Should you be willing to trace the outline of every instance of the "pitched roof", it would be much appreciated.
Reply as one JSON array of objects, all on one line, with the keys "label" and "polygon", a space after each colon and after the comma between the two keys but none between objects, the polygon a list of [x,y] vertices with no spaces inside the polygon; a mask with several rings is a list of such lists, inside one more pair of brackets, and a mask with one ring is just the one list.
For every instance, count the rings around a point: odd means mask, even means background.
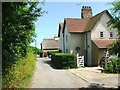
[{"label": "pitched roof", "polygon": [[99,19],[100,21],[101,16],[106,13],[112,18],[112,17],[108,11],[106,10],[105,10],[101,12],[92,17],[93,18],[88,19],[84,19],[70,18],[65,18],[64,20],[63,31],[64,33],[65,23],[67,26],[68,32],[73,33],[80,33],[84,32],[91,31],[96,24]]},{"label": "pitched roof", "polygon": [[[65,28],[65,23],[67,26],[68,32],[73,33],[79,33],[84,32],[84,29],[87,24],[89,21],[89,19],[81,19],[69,18],[65,18],[64,21],[64,26],[63,30]],[[65,31],[63,31],[63,32],[64,32]]]},{"label": "pitched roof", "polygon": [[84,32],[85,30],[85,32],[88,31],[92,30],[95,25],[97,22],[105,12],[106,13],[112,18],[112,17],[108,11],[106,10],[105,10],[101,12],[91,18],[90,19],[86,27],[85,28]]},{"label": "pitched roof", "polygon": [[113,43],[113,41],[116,41],[114,40],[92,40],[97,47],[100,48],[107,48],[109,45]]},{"label": "pitched roof", "polygon": [[64,31],[63,30],[63,27],[64,23],[59,23],[59,28],[58,33],[58,37],[60,37],[60,30]]},{"label": "pitched roof", "polygon": [[55,40],[54,38],[49,39],[51,38],[47,39],[44,39],[42,43],[42,49],[44,50],[48,50],[59,49],[60,48],[59,44],[59,40]]}]

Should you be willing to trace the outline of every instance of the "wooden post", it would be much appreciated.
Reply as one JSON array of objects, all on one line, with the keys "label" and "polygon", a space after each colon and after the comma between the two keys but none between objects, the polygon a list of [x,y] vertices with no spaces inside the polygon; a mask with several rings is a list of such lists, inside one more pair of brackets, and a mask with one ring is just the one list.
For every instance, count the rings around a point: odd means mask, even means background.
[{"label": "wooden post", "polygon": [[105,70],[107,67],[107,62],[108,52],[107,50],[105,57]]}]

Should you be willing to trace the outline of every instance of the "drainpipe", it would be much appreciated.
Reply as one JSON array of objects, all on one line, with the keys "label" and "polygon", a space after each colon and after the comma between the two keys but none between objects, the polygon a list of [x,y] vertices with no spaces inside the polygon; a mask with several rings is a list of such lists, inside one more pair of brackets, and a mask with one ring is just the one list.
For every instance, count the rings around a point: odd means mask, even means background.
[{"label": "drainpipe", "polygon": [[65,47],[64,36],[64,32],[63,35],[63,50],[65,54]]}]

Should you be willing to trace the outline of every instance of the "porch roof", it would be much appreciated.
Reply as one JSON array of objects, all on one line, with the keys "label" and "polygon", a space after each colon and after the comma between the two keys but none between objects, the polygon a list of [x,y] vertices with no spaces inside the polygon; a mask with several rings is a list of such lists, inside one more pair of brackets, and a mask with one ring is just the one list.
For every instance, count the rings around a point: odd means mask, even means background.
[{"label": "porch roof", "polygon": [[107,48],[110,44],[114,43],[112,42],[116,40],[92,40],[97,47],[102,49],[103,48]]}]

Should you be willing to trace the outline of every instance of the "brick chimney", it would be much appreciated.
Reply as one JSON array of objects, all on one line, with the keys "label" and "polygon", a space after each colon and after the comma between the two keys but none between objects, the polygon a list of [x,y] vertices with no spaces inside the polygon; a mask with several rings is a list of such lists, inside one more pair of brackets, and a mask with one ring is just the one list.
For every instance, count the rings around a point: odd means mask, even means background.
[{"label": "brick chimney", "polygon": [[91,6],[83,6],[81,10],[81,18],[83,19],[87,19],[92,17],[92,10]]}]

